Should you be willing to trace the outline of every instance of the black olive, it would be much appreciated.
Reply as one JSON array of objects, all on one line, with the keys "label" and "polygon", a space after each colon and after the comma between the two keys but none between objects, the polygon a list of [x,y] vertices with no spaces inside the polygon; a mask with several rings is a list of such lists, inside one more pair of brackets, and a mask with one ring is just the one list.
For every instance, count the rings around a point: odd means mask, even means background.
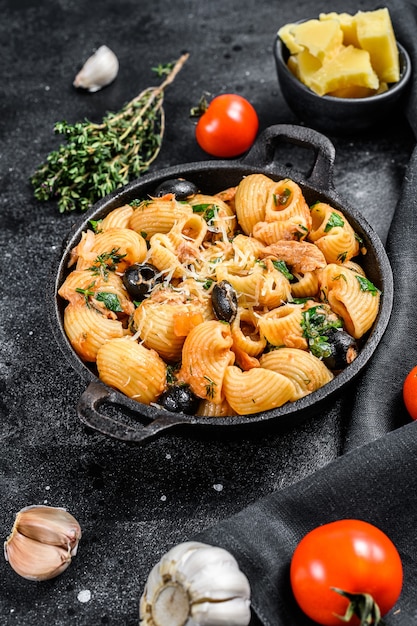
[{"label": "black olive", "polygon": [[238,309],[238,305],[236,292],[232,285],[227,281],[223,280],[215,284],[212,291],[212,304],[214,312],[218,320],[231,323],[235,319]]},{"label": "black olive", "polygon": [[173,193],[178,201],[182,201],[198,193],[198,189],[195,184],[190,181],[183,179],[179,178],[177,179],[170,179],[166,180],[159,185],[156,189],[154,195],[156,197],[160,197],[166,194]]},{"label": "black olive", "polygon": [[191,415],[195,414],[199,404],[199,399],[192,391],[188,385],[184,384],[172,384],[159,397],[157,403],[169,411],[177,413],[179,412]]},{"label": "black olive", "polygon": [[162,281],[159,270],[151,264],[147,263],[141,264],[133,264],[127,268],[123,276],[123,282],[128,292],[133,299],[137,301],[140,301],[146,298],[150,293],[157,283]]},{"label": "black olive", "polygon": [[358,353],[358,345],[355,339],[350,334],[343,330],[333,328],[326,332],[325,334],[328,339],[327,342],[330,346],[331,352],[330,356],[323,358],[323,361],[328,368],[332,370],[339,370],[344,368],[355,359]]}]

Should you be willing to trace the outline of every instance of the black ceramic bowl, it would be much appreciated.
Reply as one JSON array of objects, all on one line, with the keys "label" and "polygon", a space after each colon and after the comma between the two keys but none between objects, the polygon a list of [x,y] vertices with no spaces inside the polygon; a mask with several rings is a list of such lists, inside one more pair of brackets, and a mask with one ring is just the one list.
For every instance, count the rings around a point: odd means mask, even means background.
[{"label": "black ceramic bowl", "polygon": [[402,45],[397,42],[400,62],[400,79],[398,83],[392,84],[386,92],[368,97],[352,99],[318,95],[296,78],[287,65],[289,50],[277,35],[273,50],[278,78],[282,93],[287,103],[299,120],[314,128],[329,134],[343,134],[358,133],[383,122],[399,107],[404,96],[411,76],[412,70],[410,57]]},{"label": "black ceramic bowl", "polygon": [[[225,432],[235,429],[242,431],[246,427],[259,429],[261,425],[273,423],[279,427],[291,427],[319,411],[322,405],[355,379],[370,359],[382,337],[391,314],[393,295],[393,282],[391,268],[381,241],[361,214],[342,200],[334,190],[332,177],[335,149],[329,139],[314,130],[300,126],[278,125],[269,128],[261,134],[248,154],[241,160],[213,160],[180,165],[143,176],[98,202],[83,216],[64,242],[60,251],[52,266],[52,276],[48,286],[47,298],[53,333],[66,357],[88,386],[77,403],[79,418],[90,427],[114,438],[138,444],[170,429],[198,429]],[[152,195],[159,184],[168,179],[182,177],[193,182],[201,190],[210,194],[238,184],[243,177],[255,173],[262,173],[276,180],[290,178],[300,185],[307,201],[310,205],[315,201],[327,202],[344,213],[359,236],[363,239],[367,252],[361,263],[368,277],[382,292],[380,311],[356,359],[328,384],[308,396],[276,409],[250,415],[216,418],[201,417],[169,412],[158,407],[141,404],[110,388],[99,381],[95,368],[83,362],[75,353],[64,332],[63,315],[66,303],[58,296],[58,291],[66,277],[71,250],[79,242],[82,232],[88,228],[89,221],[101,219],[114,209],[135,199]],[[275,158],[280,143],[288,149],[288,142],[306,150],[306,161],[312,160],[310,173],[306,176],[277,162]]]}]

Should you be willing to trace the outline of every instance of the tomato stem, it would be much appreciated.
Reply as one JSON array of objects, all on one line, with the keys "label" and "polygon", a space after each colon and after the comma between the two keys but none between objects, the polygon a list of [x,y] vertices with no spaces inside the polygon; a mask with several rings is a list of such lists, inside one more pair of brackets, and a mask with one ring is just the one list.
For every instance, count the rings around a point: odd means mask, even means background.
[{"label": "tomato stem", "polygon": [[196,106],[191,108],[190,113],[190,117],[200,117],[207,111],[209,104],[207,99],[206,94],[203,94],[200,99],[197,105]]},{"label": "tomato stem", "polygon": [[350,593],[337,588],[331,588],[336,592],[349,600],[349,604],[345,614],[342,616],[338,615],[339,619],[344,622],[349,623],[352,617],[355,615],[360,619],[360,626],[384,626],[379,607],[378,605],[370,594],[362,593]]}]

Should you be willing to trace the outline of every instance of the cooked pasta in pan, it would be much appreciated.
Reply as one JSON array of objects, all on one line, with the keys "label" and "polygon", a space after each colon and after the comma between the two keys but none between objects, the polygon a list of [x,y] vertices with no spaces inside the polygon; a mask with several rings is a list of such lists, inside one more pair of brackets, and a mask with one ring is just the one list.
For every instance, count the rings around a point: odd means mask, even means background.
[{"label": "cooked pasta in pan", "polygon": [[[174,193],[140,199],[119,207],[91,225],[71,252],[67,276],[58,292],[65,303],[64,328],[71,345],[81,359],[93,367],[103,382],[139,402],[213,418],[264,412],[295,401],[322,388],[355,359],[379,312],[381,292],[367,277],[359,259],[366,250],[343,212],[319,200],[309,207],[300,186],[290,179],[275,181],[263,174],[252,174],[243,178],[238,185],[211,195],[202,191],[178,200]],[[180,390],[190,399],[190,408],[173,408],[172,399],[167,403],[166,398]]]}]

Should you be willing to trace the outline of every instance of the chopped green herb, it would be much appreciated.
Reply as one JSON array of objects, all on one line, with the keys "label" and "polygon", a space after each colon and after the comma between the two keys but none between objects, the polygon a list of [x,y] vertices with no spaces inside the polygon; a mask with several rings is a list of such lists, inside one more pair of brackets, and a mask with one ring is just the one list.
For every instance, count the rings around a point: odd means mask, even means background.
[{"label": "chopped green herb", "polygon": [[93,287],[95,286],[95,281],[94,281],[88,285],[86,289],[81,289],[83,288],[77,287],[75,290],[76,292],[81,294],[84,296],[86,305],[89,307],[90,306],[89,299],[90,297],[94,296],[95,291],[94,293]]},{"label": "chopped green herb", "polygon": [[206,397],[212,399],[214,398],[215,392],[216,383],[207,376],[203,376],[207,382],[205,389],[206,393]]},{"label": "chopped green herb", "polygon": [[172,384],[176,382],[177,381],[176,374],[179,368],[179,364],[178,363],[176,364],[168,364],[166,370],[166,380],[168,384]]},{"label": "chopped green herb", "polygon": [[308,235],[308,228],[307,228],[302,224],[298,224],[297,227],[298,231],[297,229],[294,233],[295,240],[296,238],[299,242],[307,233]]},{"label": "chopped green herb", "polygon": [[207,279],[205,283],[203,285],[203,289],[208,290],[209,290],[212,285],[214,281],[211,279]]},{"label": "chopped green herb", "polygon": [[309,348],[313,355],[319,358],[325,358],[331,355],[331,347],[329,343],[328,338],[325,333],[333,328],[338,328],[342,327],[342,321],[339,319],[333,320],[329,320],[322,307],[318,305],[308,309],[302,313],[302,319],[301,326],[303,331],[303,335],[308,341]]},{"label": "chopped green herb", "polygon": [[89,220],[89,223],[94,232],[97,233],[101,232],[100,226],[102,222],[102,219],[98,220]]},{"label": "chopped green herb", "polygon": [[332,276],[332,280],[338,280],[343,279],[346,283],[347,281],[346,276],[342,273],[339,274],[334,276]]},{"label": "chopped green herb", "polygon": [[219,207],[212,203],[193,205],[193,212],[201,214],[207,223],[210,223],[216,216],[218,212]]},{"label": "chopped green herb", "polygon": [[281,272],[284,276],[286,278],[290,281],[294,278],[293,274],[289,271],[285,262],[286,261],[280,260],[273,260],[272,262],[275,268]]},{"label": "chopped green herb", "polygon": [[280,206],[286,205],[291,195],[291,191],[289,188],[285,188],[280,194],[273,194],[273,198],[274,204],[276,206],[282,205]]},{"label": "chopped green herb", "polygon": [[123,310],[121,306],[120,301],[117,295],[113,293],[107,292],[98,292],[96,295],[96,299],[104,304],[107,309],[113,312],[122,312]]},{"label": "chopped green herb", "polygon": [[205,204],[201,204],[193,205],[192,208],[193,212],[196,213],[204,213],[209,206],[213,206],[211,204],[207,203]]},{"label": "chopped green herb", "polygon": [[329,232],[332,228],[337,227],[343,227],[344,225],[344,221],[342,217],[338,214],[334,212],[332,212],[327,222],[325,227],[324,232]]},{"label": "chopped green herb", "polygon": [[92,266],[88,269],[93,272],[94,275],[100,275],[106,280],[110,271],[116,271],[117,266],[120,262],[127,254],[118,254],[119,248],[114,248],[108,253],[103,253],[97,256]]},{"label": "chopped green herb", "polygon": [[369,292],[373,295],[376,295],[381,292],[379,290],[370,280],[365,277],[358,274],[356,277],[358,281],[360,286],[360,290],[365,292]]},{"label": "chopped green herb", "polygon": [[347,255],[347,251],[344,251],[337,256],[337,260],[341,262],[342,263],[344,263],[346,260]]}]

